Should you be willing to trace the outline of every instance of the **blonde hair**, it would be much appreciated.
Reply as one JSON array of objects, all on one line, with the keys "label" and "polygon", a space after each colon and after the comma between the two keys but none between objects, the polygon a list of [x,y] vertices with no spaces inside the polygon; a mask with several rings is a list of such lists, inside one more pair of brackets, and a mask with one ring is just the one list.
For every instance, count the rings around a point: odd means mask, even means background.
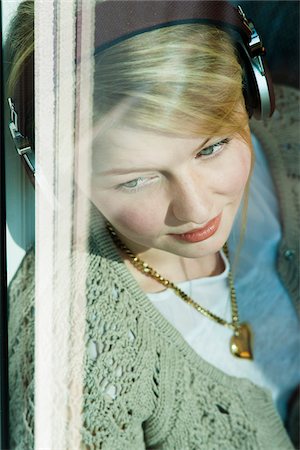
[{"label": "blonde hair", "polygon": [[17,14],[13,18],[10,24],[5,46],[7,54],[7,58],[10,65],[10,71],[7,84],[7,89],[8,95],[13,97],[15,88],[20,79],[29,59],[33,57],[34,43],[34,0],[27,0],[20,3],[17,10]]},{"label": "blonde hair", "polygon": [[128,98],[133,99],[133,105],[124,118],[124,123],[129,125],[167,133],[172,133],[193,136],[210,136],[229,135],[236,132],[242,133],[249,121],[245,110],[242,88],[243,78],[242,69],[238,61],[235,49],[227,33],[214,27],[200,24],[184,24],[162,28],[137,35],[105,50],[96,57],[94,108],[96,118],[107,112],[123,99]]}]

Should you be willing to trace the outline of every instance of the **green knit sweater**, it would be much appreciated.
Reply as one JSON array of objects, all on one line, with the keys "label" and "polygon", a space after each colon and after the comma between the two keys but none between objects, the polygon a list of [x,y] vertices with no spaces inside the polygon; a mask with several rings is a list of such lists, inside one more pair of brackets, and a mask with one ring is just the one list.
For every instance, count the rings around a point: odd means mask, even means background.
[{"label": "green knit sweater", "polygon": [[[274,408],[270,393],[245,379],[231,377],[204,361],[186,342],[181,335],[153,306],[126,268],[105,229],[100,227],[96,214],[93,220],[89,257],[89,267],[86,292],[87,312],[84,404],[82,436],[83,448],[109,450],[198,450],[285,450],[293,448],[280,419]],[[278,89],[277,102],[280,111],[267,123],[253,123],[253,130],[263,145],[269,160],[281,203],[281,216],[283,220],[283,238],[278,255],[278,266],[279,272],[294,302],[299,305],[298,295],[297,246],[299,227],[297,209],[297,153],[296,144],[299,136],[294,125],[298,111],[298,93],[292,89]],[[12,436],[11,449],[33,449],[33,284],[27,281],[33,278],[34,257],[31,251],[24,260],[10,287],[10,332],[11,430]]]}]

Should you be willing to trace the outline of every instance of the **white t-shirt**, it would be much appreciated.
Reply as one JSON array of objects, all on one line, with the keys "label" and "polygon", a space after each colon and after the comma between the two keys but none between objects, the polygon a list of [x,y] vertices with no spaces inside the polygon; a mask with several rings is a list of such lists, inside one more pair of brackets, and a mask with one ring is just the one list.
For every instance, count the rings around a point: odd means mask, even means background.
[{"label": "white t-shirt", "polygon": [[[300,332],[299,323],[290,299],[276,271],[276,255],[281,236],[278,205],[273,184],[263,152],[257,139],[252,135],[256,158],[255,166],[251,182],[246,235],[238,262],[235,283],[240,321],[250,323],[254,336],[254,360],[239,359],[230,353],[229,344],[232,334],[231,330],[210,320],[188,305],[170,289],[154,294],[147,294],[152,303],[171,324],[179,331],[190,346],[203,358],[229,375],[247,378],[256,384],[271,390],[275,404],[283,420],[286,415],[287,402],[293,390],[300,381]],[[231,321],[230,294],[228,284],[229,263],[225,255],[221,252],[225,265],[224,272],[215,276],[179,283],[178,286],[200,304],[224,319]],[[234,250],[239,243],[241,210],[236,218],[229,242],[230,257],[234,255]]]}]

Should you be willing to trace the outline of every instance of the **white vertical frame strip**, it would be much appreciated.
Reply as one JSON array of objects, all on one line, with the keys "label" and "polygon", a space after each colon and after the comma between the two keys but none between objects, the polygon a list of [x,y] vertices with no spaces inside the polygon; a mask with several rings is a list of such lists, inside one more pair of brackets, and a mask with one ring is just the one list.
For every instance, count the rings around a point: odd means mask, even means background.
[{"label": "white vertical frame strip", "polygon": [[[74,178],[74,154],[75,94],[75,61],[76,1],[59,0],[56,4],[57,10],[57,30],[56,35],[57,41],[56,74],[56,103],[57,107],[56,114],[56,153],[55,157],[56,173],[56,193],[58,204],[56,209],[54,242],[55,248],[55,257],[54,264],[56,276],[54,282],[55,289],[53,301],[54,319],[52,368],[56,379],[53,385],[53,414],[52,449],[69,449],[70,431],[74,429],[71,422],[75,419],[69,412],[70,394],[70,371],[73,364],[71,357],[71,336],[74,325],[71,315],[73,298],[72,291],[74,287],[72,273],[73,219]],[[79,449],[80,441],[73,445],[74,450]]]},{"label": "white vertical frame strip", "polygon": [[[68,449],[73,417],[69,411],[70,395],[71,348],[72,316],[72,271],[71,260],[73,240],[74,155],[75,91],[75,69],[74,62],[75,50],[76,0],[49,0],[45,2],[38,1],[35,5],[35,34],[36,45],[35,70],[36,92],[36,146],[37,156],[36,211],[36,313],[35,344],[36,348],[35,365],[35,448],[39,450],[44,449]],[[73,441],[74,445],[71,450],[80,448],[80,442]]]},{"label": "white vertical frame strip", "polygon": [[52,337],[53,315],[52,301],[53,295],[52,283],[53,277],[53,245],[54,231],[53,227],[54,215],[54,207],[53,196],[55,179],[54,164],[55,118],[55,96],[53,75],[55,63],[54,34],[54,0],[50,0],[45,3],[35,2],[35,115],[36,133],[35,137],[36,149],[36,261],[35,282],[36,286],[35,293],[35,450],[51,449],[53,424],[52,398],[53,374],[52,368],[53,342]]},{"label": "white vertical frame strip", "polygon": [[72,320],[75,325],[71,331],[71,358],[73,362],[70,387],[70,413],[72,417],[72,428],[70,428],[68,448],[72,449],[76,448],[81,439],[83,403],[83,391],[84,369],[83,365],[85,350],[86,306],[85,285],[87,265],[85,256],[88,252],[89,215],[90,211],[89,197],[91,166],[91,149],[93,126],[92,120],[93,98],[93,81],[94,67],[93,63],[94,35],[94,15],[95,9],[94,0],[78,0],[78,7],[79,11],[77,25],[77,55],[81,54],[76,68],[77,72],[76,109],[75,158],[75,169],[76,187],[79,186],[75,193],[74,212],[74,244],[76,251],[82,255],[79,259],[75,259],[75,265],[74,270],[76,282],[76,290],[72,310]]}]

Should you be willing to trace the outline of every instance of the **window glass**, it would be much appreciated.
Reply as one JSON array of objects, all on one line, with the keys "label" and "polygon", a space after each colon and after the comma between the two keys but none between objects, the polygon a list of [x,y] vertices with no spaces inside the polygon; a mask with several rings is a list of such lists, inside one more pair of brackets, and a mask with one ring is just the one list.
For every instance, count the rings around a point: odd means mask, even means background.
[{"label": "window glass", "polygon": [[299,207],[296,182],[299,178],[299,91],[299,2],[193,2],[82,0],[15,1],[1,0],[2,11],[4,87],[7,296],[8,320],[10,448],[17,449],[66,448],[109,449],[262,448],[271,441],[274,449],[297,446],[297,415],[299,375],[299,328],[297,313],[299,240],[295,212]]}]

